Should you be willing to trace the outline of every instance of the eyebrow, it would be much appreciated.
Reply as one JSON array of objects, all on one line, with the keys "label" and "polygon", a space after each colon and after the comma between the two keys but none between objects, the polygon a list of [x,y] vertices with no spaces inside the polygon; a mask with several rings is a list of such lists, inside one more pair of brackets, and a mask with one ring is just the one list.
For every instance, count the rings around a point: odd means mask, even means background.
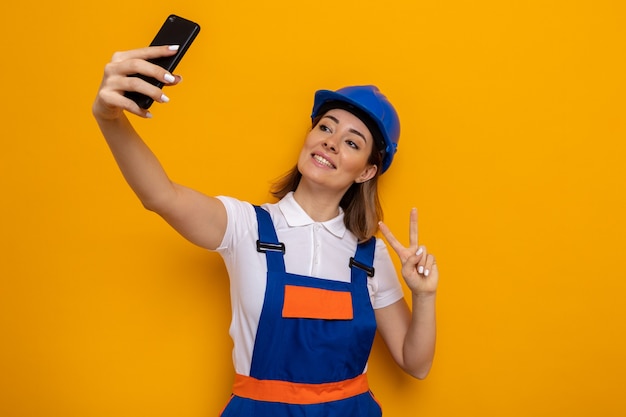
[{"label": "eyebrow", "polygon": [[[359,136],[367,143],[367,139],[366,138],[362,133],[355,129],[352,129],[352,127],[349,131],[354,134],[358,135]],[[331,115],[326,115],[322,118],[328,118],[334,121],[335,123],[340,124],[340,121],[335,117]]]}]

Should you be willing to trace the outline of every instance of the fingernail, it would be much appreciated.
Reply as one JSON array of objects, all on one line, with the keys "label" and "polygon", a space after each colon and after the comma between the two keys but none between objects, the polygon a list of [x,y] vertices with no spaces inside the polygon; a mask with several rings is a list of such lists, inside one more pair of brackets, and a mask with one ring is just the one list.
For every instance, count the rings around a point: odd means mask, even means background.
[{"label": "fingernail", "polygon": [[418,269],[418,271],[421,275],[424,271],[424,267],[423,266],[419,266]]},{"label": "fingernail", "polygon": [[430,273],[430,272],[427,268],[424,273],[425,276],[428,277]]},{"label": "fingernail", "polygon": [[152,113],[148,112],[146,112],[146,116],[145,114],[146,118],[152,119],[151,118],[153,117]]},{"label": "fingernail", "polygon": [[162,94],[161,98],[161,102],[165,103],[169,102],[170,99],[164,94]]},{"label": "fingernail", "polygon": [[172,51],[177,51],[179,49],[179,45],[171,45],[167,48]]},{"label": "fingernail", "polygon": [[423,248],[420,247],[416,253],[417,256],[421,255],[423,252]]},{"label": "fingernail", "polygon": [[169,83],[171,83],[175,81],[175,77],[172,75],[168,73],[167,72],[164,76],[164,80]]}]

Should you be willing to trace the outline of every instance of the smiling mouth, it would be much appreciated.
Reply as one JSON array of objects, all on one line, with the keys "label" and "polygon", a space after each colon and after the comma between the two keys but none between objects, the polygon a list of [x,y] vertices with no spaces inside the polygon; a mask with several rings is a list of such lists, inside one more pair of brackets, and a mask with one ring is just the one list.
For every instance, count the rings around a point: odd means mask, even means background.
[{"label": "smiling mouth", "polygon": [[333,169],[337,169],[336,168],[331,162],[319,155],[315,154],[314,153],[313,158],[314,160],[320,164],[328,167]]}]

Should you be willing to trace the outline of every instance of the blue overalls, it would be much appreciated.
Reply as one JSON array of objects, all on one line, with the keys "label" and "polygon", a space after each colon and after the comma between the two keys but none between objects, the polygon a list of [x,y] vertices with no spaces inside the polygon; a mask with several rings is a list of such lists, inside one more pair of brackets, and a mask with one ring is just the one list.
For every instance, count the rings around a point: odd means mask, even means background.
[{"label": "blue overalls", "polygon": [[236,375],[232,397],[220,417],[380,417],[383,412],[369,390],[364,370],[372,347],[376,329],[376,322],[367,287],[368,275],[372,276],[375,245],[375,238],[358,245],[355,255],[350,260],[351,282],[343,282],[286,273],[283,256],[285,247],[278,239],[268,211],[255,206],[259,228],[258,251],[265,252],[268,270],[266,292],[252,356],[250,376]]}]

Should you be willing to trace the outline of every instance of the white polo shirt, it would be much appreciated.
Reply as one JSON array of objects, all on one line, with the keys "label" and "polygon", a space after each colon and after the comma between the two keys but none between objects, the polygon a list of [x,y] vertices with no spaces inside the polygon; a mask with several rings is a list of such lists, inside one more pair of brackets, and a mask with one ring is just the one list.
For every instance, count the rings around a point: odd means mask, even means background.
[{"label": "white polo shirt", "polygon": [[[265,295],[267,270],[265,254],[256,251],[256,241],[259,235],[256,214],[251,204],[229,197],[219,196],[227,211],[228,220],[227,227],[222,244],[216,250],[223,258],[229,274],[232,312],[230,334],[234,342],[233,359],[236,373],[249,376],[250,366],[256,333]],[[356,251],[357,238],[345,228],[343,211],[335,218],[325,222],[314,222],[299,205],[290,193],[277,203],[261,205],[270,213],[279,241],[285,243],[285,266],[288,273],[349,282],[351,278],[350,259]],[[375,276],[368,279],[368,288],[373,309],[378,309],[392,304],[403,297],[402,289],[385,243],[377,238],[374,264]]]}]

